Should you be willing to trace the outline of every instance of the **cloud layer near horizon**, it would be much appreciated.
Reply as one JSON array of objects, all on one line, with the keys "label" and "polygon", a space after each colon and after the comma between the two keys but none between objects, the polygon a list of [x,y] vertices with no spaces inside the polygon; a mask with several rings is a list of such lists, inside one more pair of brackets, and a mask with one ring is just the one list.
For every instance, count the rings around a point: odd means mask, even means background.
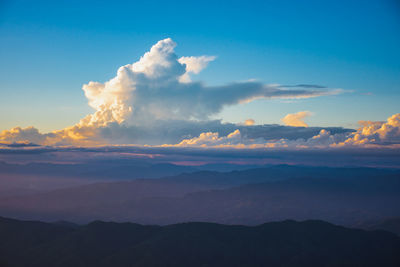
[{"label": "cloud layer near horizon", "polygon": [[[358,145],[393,145],[399,142],[398,114],[392,116],[387,123],[375,122],[364,122],[364,127],[355,134],[346,129],[299,128],[274,125],[254,125],[254,121],[249,120],[243,125],[223,124],[219,121],[210,121],[208,117],[219,113],[224,107],[252,101],[261,98],[293,98],[306,98],[337,94],[341,92],[340,90],[330,90],[316,85],[303,85],[291,86],[269,85],[253,81],[232,83],[222,86],[208,86],[201,82],[192,82],[189,75],[198,73],[214,60],[215,56],[179,57],[173,52],[176,44],[168,38],[158,42],[136,62],[119,68],[115,77],[104,83],[91,81],[82,88],[94,113],[88,115],[75,125],[61,130],[43,134],[33,127],[23,128],[17,127],[0,133],[0,141],[7,143],[30,142],[42,145],[68,145],[87,146],[111,144],[138,144],[161,145],[166,143],[179,146],[203,146],[274,147],[294,148],[307,147],[324,147]],[[307,126],[303,120],[309,113],[288,114],[283,120],[288,126]]]},{"label": "cloud layer near horizon", "polygon": [[252,139],[242,135],[240,131],[236,130],[226,136],[221,136],[217,133],[209,132],[200,134],[199,136],[191,139],[186,139],[177,144],[171,146],[184,147],[217,147],[221,148],[225,147],[236,148],[274,148],[295,149],[314,148],[367,147],[371,148],[376,147],[400,148],[400,113],[392,115],[386,122],[379,122],[363,121],[359,122],[362,126],[355,132],[345,132],[332,134],[327,130],[323,129],[316,135],[307,139],[301,138],[293,140],[283,138],[278,140],[266,140],[263,138],[258,138]]},{"label": "cloud layer near horizon", "polygon": [[[118,124],[114,124],[114,129],[109,127],[97,127],[97,135],[103,138],[117,136],[128,144],[131,137],[141,139],[148,137],[149,142],[160,137],[160,133],[165,135],[165,141],[172,139],[173,143],[160,145],[165,142],[153,146],[172,147],[230,148],[248,149],[253,148],[275,149],[344,148],[358,147],[363,148],[400,148],[400,113],[393,115],[385,122],[360,121],[361,127],[355,132],[339,128],[329,128],[325,129],[313,127],[308,128],[273,125],[260,125],[250,126],[231,124],[222,124],[218,121],[202,122],[185,122],[181,121],[172,123],[173,128],[168,128],[169,120],[157,128],[124,128]],[[0,133],[0,138],[6,148],[11,144],[18,142],[30,142],[40,144],[47,139],[58,138],[57,133],[41,134],[34,128],[30,127],[23,129],[19,127]],[[181,139],[187,131],[187,126],[191,129],[190,133],[199,132],[198,136]],[[215,129],[215,132],[201,132],[201,129]],[[19,148],[25,143],[20,143]]]}]

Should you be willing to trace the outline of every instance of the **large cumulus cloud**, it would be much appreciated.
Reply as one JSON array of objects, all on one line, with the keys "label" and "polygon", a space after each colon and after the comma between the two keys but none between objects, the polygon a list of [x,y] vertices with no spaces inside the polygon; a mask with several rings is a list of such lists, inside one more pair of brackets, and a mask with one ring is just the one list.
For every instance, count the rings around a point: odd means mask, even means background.
[{"label": "large cumulus cloud", "polygon": [[361,121],[362,127],[355,132],[344,129],[324,129],[315,127],[303,128],[308,125],[302,120],[311,113],[305,112],[287,115],[282,121],[289,126],[304,126],[302,127],[288,127],[276,125],[254,125],[254,121],[250,120],[246,124],[238,125],[209,120],[209,116],[217,114],[226,106],[239,104],[262,98],[308,98],[340,93],[340,90],[332,90],[319,86],[302,84],[293,86],[269,85],[254,81],[232,83],[221,86],[209,86],[201,82],[192,82],[190,75],[197,74],[216,58],[214,56],[178,57],[174,51],[176,44],[168,38],[158,42],[136,62],[119,68],[115,77],[103,83],[91,81],[83,86],[83,90],[90,106],[94,109],[93,113],[86,116],[73,126],[50,133],[41,133],[34,127],[23,128],[17,127],[0,133],[0,141],[9,144],[21,142],[29,142],[45,145],[82,145],[87,146],[107,144],[141,144],[160,145],[166,143],[178,146],[240,147],[288,148],[374,146],[397,147],[400,143],[400,115],[396,114],[388,118],[386,122]]},{"label": "large cumulus cloud", "polygon": [[[226,106],[247,102],[260,98],[304,98],[315,97],[340,93],[340,90],[331,90],[324,88],[312,86],[297,86],[293,89],[289,86],[269,85],[254,81],[233,83],[221,86],[208,86],[201,82],[192,82],[190,76],[198,73],[214,60],[215,56],[190,56],[178,57],[174,51],[176,44],[169,38],[158,42],[136,62],[119,68],[115,77],[103,83],[91,81],[82,87],[89,104],[95,111],[82,119],[75,125],[50,133],[43,134],[33,127],[23,129],[18,127],[0,133],[0,141],[11,142],[27,141],[45,145],[82,145],[86,146],[116,143],[160,144],[162,140],[168,142],[178,142],[185,138],[192,137],[199,134],[203,131],[217,131],[221,134],[227,134],[228,129],[233,130],[230,124],[224,125],[219,122],[210,122],[207,118],[218,113]],[[204,128],[209,125],[213,127]],[[198,123],[199,127],[194,126]]]},{"label": "large cumulus cloud", "polygon": [[171,119],[178,120],[200,119],[205,120],[210,116],[221,111],[224,106],[233,105],[244,102],[248,102],[258,98],[307,98],[338,93],[338,91],[307,89],[289,89],[274,85],[268,85],[258,82],[247,82],[233,83],[222,86],[208,86],[200,82],[190,82],[189,73],[199,73],[214,57],[207,56],[195,57],[184,57],[178,58],[174,51],[176,44],[168,38],[157,43],[135,63],[126,65],[119,68],[116,76],[105,83],[90,82],[82,87],[91,107],[95,109],[95,113],[90,115],[84,120],[84,124],[95,125],[102,125],[112,122],[140,125],[159,120]]}]

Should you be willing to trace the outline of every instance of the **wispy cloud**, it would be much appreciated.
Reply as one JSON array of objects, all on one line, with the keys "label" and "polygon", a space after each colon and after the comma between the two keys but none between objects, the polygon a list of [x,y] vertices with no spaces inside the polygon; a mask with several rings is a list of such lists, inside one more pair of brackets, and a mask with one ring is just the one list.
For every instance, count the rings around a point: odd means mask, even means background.
[{"label": "wispy cloud", "polygon": [[318,89],[329,88],[327,87],[322,85],[310,84],[299,84],[295,85],[282,85],[279,87],[288,88],[292,87],[297,88],[311,88]]}]

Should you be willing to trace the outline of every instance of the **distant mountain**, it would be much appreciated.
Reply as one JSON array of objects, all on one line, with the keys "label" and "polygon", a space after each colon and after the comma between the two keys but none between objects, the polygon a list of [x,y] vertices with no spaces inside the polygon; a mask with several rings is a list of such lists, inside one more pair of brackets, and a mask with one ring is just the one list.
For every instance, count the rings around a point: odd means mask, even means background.
[{"label": "distant mountain", "polygon": [[178,165],[165,163],[153,164],[144,161],[115,160],[101,161],[92,161],[76,164],[42,163],[15,164],[0,162],[0,174],[7,174],[32,175],[48,177],[70,177],[92,179],[104,179],[125,180],[141,178],[157,178],[170,175],[176,175],[185,172],[192,172],[198,169],[188,166],[180,166]]},{"label": "distant mountain", "polygon": [[140,179],[131,181],[100,183],[20,197],[11,197],[0,199],[0,215],[18,218],[48,221],[64,220],[82,223],[86,223],[95,219],[118,221],[128,221],[146,224],[167,224],[191,221],[196,221],[254,225],[269,221],[289,219],[303,220],[308,219],[320,219],[339,224],[351,226],[360,221],[374,221],[389,217],[400,216],[400,176],[398,171],[363,168],[321,168],[282,166],[222,173],[206,171],[188,173],[157,179]]},{"label": "distant mountain", "polygon": [[186,182],[196,179],[203,184],[217,188],[216,185],[227,186],[241,185],[242,184],[294,178],[319,177],[323,178],[364,176],[365,177],[393,174],[400,174],[399,170],[364,168],[334,168],[279,165],[271,166],[244,165],[230,164],[208,164],[200,166],[185,166],[166,163],[150,163],[149,161],[140,159],[130,160],[125,159],[105,160],[100,159],[77,163],[35,163],[19,164],[0,162],[0,198],[29,195],[47,192],[57,189],[72,187],[99,182],[122,181],[131,181],[137,179],[161,178],[168,176],[179,176],[174,178],[182,182]]},{"label": "distant mountain", "polygon": [[55,163],[35,163],[19,164],[0,162],[0,198],[7,197],[29,195],[46,192],[58,189],[89,184],[97,182],[118,181],[129,181],[137,179],[143,179],[158,178],[168,176],[172,176],[184,173],[190,173],[202,170],[221,171],[243,170],[255,167],[254,165],[216,164],[209,164],[201,166],[183,166],[172,164],[151,163],[141,160],[128,160],[120,159],[108,161],[99,160],[84,162],[78,164],[69,163],[65,164]]},{"label": "distant mountain", "polygon": [[368,231],[345,228],[320,221],[287,221],[268,223],[253,227],[202,223],[187,223],[164,226],[147,226],[129,223],[116,223],[96,221],[84,226],[74,226],[28,221],[22,221],[0,218],[0,266],[50,266],[54,267],[127,266],[295,266],[400,266],[400,237],[384,231]]},{"label": "distant mountain", "polygon": [[388,218],[373,222],[365,222],[355,225],[355,227],[364,229],[369,230],[383,230],[394,233],[400,236],[400,217],[395,217],[391,218]]},{"label": "distant mountain", "polygon": [[338,171],[342,173],[346,176],[357,175],[365,175],[370,176],[375,174],[390,173],[400,173],[398,170],[367,168],[343,168],[315,167],[280,165],[267,166],[224,164],[208,164],[201,166],[185,166],[166,163],[152,163],[142,160],[128,160],[121,159],[117,160],[98,160],[72,164],[48,163],[37,163],[17,164],[2,162],[0,160],[0,175],[28,175],[46,177],[68,177],[94,179],[119,180],[128,180],[144,178],[158,178],[177,175],[184,173],[190,173],[198,171],[213,171],[224,172],[241,171],[251,169],[258,170],[268,170],[270,176],[285,176],[289,175],[297,177],[303,177],[317,174],[323,176],[334,176]]},{"label": "distant mountain", "polygon": [[58,189],[105,181],[111,181],[130,180],[148,178],[157,178],[165,176],[180,174],[184,172],[193,172],[198,169],[186,166],[180,166],[172,164],[150,164],[145,162],[139,161],[115,160],[117,161],[96,161],[77,164],[32,163],[24,164],[15,164],[0,162],[0,198],[7,197],[29,195],[46,192],[53,190]]}]

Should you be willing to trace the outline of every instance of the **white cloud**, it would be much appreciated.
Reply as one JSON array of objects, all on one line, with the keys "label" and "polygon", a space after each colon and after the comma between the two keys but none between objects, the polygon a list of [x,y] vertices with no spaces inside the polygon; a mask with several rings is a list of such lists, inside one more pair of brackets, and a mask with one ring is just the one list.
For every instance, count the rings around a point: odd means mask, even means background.
[{"label": "white cloud", "polygon": [[175,44],[170,38],[159,41],[138,62],[120,67],[115,78],[104,83],[90,82],[83,87],[90,106],[96,110],[94,114],[88,116],[82,123],[90,125],[104,125],[110,122],[114,122],[138,125],[158,120],[173,119],[206,119],[211,115],[217,114],[225,106],[251,101],[260,98],[306,98],[339,93],[338,91],[316,90],[300,89],[302,90],[285,89],[275,85],[268,85],[257,82],[246,82],[234,83],[223,86],[207,86],[202,83],[189,82],[187,77],[188,73],[199,73],[211,61],[216,57],[205,56],[195,57],[178,57],[174,52]]},{"label": "white cloud", "polygon": [[322,129],[318,134],[308,139],[300,138],[296,140],[283,139],[275,140],[266,140],[262,138],[257,138],[253,139],[242,136],[240,131],[236,130],[226,136],[220,137],[218,133],[209,132],[200,134],[199,136],[191,139],[186,139],[175,145],[163,145],[166,146],[185,147],[222,148],[254,148],[277,149],[294,149],[317,148],[327,148],[341,140],[345,139],[344,135],[331,135],[329,131]]},{"label": "white cloud", "polygon": [[203,56],[197,57],[191,56],[189,57],[182,57],[178,59],[179,63],[187,65],[186,66],[186,73],[182,75],[179,79],[179,81],[184,83],[191,82],[191,80],[189,74],[192,73],[196,74],[200,73],[203,69],[207,67],[208,63],[212,61],[217,57],[213,56]]},{"label": "white cloud", "polygon": [[[158,42],[136,62],[119,68],[115,77],[104,83],[91,81],[82,87],[90,107],[94,108],[94,113],[86,116],[77,124],[58,131],[46,134],[41,134],[34,128],[21,129],[17,128],[1,133],[0,140],[25,141],[48,145],[97,145],[111,143],[120,143],[124,140],[132,143],[136,142],[135,136],[144,136],[149,134],[161,138],[166,134],[166,130],[157,128],[157,125],[180,121],[193,122],[201,120],[207,121],[210,116],[217,114],[226,106],[248,102],[261,98],[276,98],[285,99],[306,98],[337,94],[342,90],[329,90],[321,88],[288,88],[275,84],[269,85],[254,81],[238,82],[220,86],[208,86],[201,82],[191,82],[188,74],[196,74],[206,67],[208,63],[215,59],[215,56],[179,57],[173,52],[176,45],[171,39],[167,38]],[[159,132],[153,134],[151,130],[156,128]],[[188,133],[178,136],[182,141],[182,136],[192,134]],[[174,129],[173,125],[167,129]]]},{"label": "white cloud", "polygon": [[236,145],[240,144],[242,139],[241,134],[239,130],[235,130],[235,131],[231,133],[225,137],[219,137],[219,133],[206,132],[208,133],[202,133],[197,137],[190,139],[185,139],[175,146],[188,147],[206,147],[224,145]]}]

